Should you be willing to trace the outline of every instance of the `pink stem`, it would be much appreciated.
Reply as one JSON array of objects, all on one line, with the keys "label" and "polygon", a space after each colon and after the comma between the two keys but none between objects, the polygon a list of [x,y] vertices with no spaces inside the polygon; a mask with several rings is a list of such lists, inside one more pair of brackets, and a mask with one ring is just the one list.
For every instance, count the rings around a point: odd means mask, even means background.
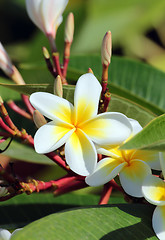
[{"label": "pink stem", "polygon": [[99,203],[99,205],[106,204],[108,203],[111,193],[113,189],[113,188],[109,182],[105,184],[103,190]]},{"label": "pink stem", "polygon": [[11,100],[7,102],[8,106],[14,111],[20,115],[28,119],[32,119],[32,116],[28,113],[19,107]]},{"label": "pink stem", "polygon": [[29,100],[29,97],[27,95],[21,94],[22,99],[28,110],[31,115],[33,116],[33,113],[35,109],[34,109]]}]

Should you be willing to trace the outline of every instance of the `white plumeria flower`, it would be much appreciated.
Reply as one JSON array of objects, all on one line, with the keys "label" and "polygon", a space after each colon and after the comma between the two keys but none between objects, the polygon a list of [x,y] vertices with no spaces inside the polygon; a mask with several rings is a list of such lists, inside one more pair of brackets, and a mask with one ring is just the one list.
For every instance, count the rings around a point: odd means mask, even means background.
[{"label": "white plumeria flower", "polygon": [[[119,150],[119,146],[112,149],[106,147],[102,148],[98,148],[97,152],[104,155],[109,156],[98,162],[97,166],[93,173],[87,176],[85,180],[88,185],[93,186],[97,186],[102,185],[110,181],[119,174],[119,178],[122,186],[125,192],[130,195],[136,197],[143,197],[142,190],[142,184],[147,175],[151,174],[151,170],[150,167],[155,169],[160,170],[159,154],[156,152],[137,150]],[[139,132],[142,128],[137,120],[129,119],[133,129],[133,135]]]},{"label": "white plumeria flower", "polygon": [[68,101],[53,94],[40,92],[32,94],[30,97],[31,104],[45,116],[52,120],[52,121],[39,128],[34,137],[34,144],[36,152],[43,154],[53,151],[65,144],[65,155],[67,163],[73,171],[81,175],[86,176],[92,172],[95,169],[97,161],[97,152],[94,144],[119,144],[129,137],[132,131],[131,125],[127,117],[120,113],[104,113],[97,115],[99,101],[101,90],[101,85],[92,73],[87,73],[80,77],[76,85],[74,97],[74,106]]},{"label": "white plumeria flower", "polygon": [[13,235],[15,235],[15,233],[21,230],[23,229],[21,228],[17,229],[14,231],[13,231],[12,235],[8,230],[0,228],[0,240],[10,240]]},{"label": "white plumeria flower", "polygon": [[51,35],[54,39],[55,38],[57,29],[58,27],[61,23],[63,19],[62,14],[68,2],[68,0],[26,0],[26,6],[28,14],[31,19],[38,28],[43,31],[46,36],[47,36]]},{"label": "white plumeria flower", "polygon": [[0,67],[4,72],[7,76],[11,76],[13,73],[13,68],[12,63],[6,51],[0,41]]},{"label": "white plumeria flower", "polygon": [[[152,204],[157,206],[154,211],[152,219],[152,222],[153,228],[157,236],[160,240],[164,240],[165,238],[165,182],[161,179],[155,176],[151,175],[149,175],[144,181],[143,183],[142,190],[144,196],[146,200]],[[162,152],[161,154],[160,152],[160,161],[163,174],[165,177],[165,165]]]}]

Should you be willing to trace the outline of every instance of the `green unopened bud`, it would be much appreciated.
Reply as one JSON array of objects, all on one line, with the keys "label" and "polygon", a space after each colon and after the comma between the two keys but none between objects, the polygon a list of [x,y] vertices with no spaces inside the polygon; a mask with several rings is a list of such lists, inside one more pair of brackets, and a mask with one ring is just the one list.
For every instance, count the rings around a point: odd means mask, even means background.
[{"label": "green unopened bud", "polygon": [[63,97],[63,92],[62,83],[61,76],[60,78],[59,74],[55,80],[54,85],[54,94],[60,97]]},{"label": "green unopened bud", "polygon": [[50,55],[46,47],[43,47],[42,51],[43,49],[43,54],[46,59],[50,59]]},{"label": "green unopened bud", "polygon": [[73,13],[69,13],[69,14],[66,21],[65,28],[65,42],[70,42],[70,44],[73,40],[74,30],[74,17]]},{"label": "green unopened bud", "polygon": [[111,60],[112,44],[112,40],[111,33],[109,30],[105,35],[102,42],[101,55],[102,60],[102,64],[108,66],[110,64]]},{"label": "green unopened bud", "polygon": [[37,110],[36,109],[33,113],[33,120],[37,128],[39,128],[47,123],[47,122],[44,116]]}]

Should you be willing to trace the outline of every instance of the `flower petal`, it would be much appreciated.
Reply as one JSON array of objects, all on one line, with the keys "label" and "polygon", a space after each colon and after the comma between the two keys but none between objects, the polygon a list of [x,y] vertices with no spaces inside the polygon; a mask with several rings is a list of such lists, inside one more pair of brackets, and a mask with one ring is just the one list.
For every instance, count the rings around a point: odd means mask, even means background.
[{"label": "flower petal", "polygon": [[99,100],[101,91],[101,86],[99,82],[96,78],[92,73],[86,73],[79,78],[77,83],[76,85],[74,97],[75,115],[75,125],[76,125],[85,121],[96,115],[97,115],[98,109]]},{"label": "flower petal", "polygon": [[130,195],[136,197],[141,197],[143,196],[142,189],[142,185],[145,178],[150,174],[151,174],[151,170],[149,166],[145,163],[143,161],[137,160],[133,160],[129,162],[129,164],[124,167],[120,173],[119,176],[121,184],[125,192]]},{"label": "flower petal", "polygon": [[71,125],[72,114],[73,106],[71,103],[64,99],[52,94],[44,92],[35,92],[37,93],[33,93],[30,97],[30,101],[33,106],[41,113],[48,118],[52,120],[57,120],[55,119],[61,120],[61,121],[66,123],[66,122]]},{"label": "flower petal", "polygon": [[161,152],[159,152],[160,162],[162,172],[164,177],[165,177],[165,153]]},{"label": "flower petal", "polygon": [[96,144],[101,145],[118,145],[121,143],[130,136],[132,129],[131,125],[127,117],[121,113],[109,112],[110,113],[105,113],[97,115],[97,116],[90,120],[80,125],[81,128]]},{"label": "flower petal", "polygon": [[10,240],[11,234],[8,230],[0,228],[0,239],[5,240]]},{"label": "flower petal", "polygon": [[160,240],[164,240],[165,238],[165,206],[159,206],[155,208],[153,215],[152,222],[153,228],[157,236]]},{"label": "flower petal", "polygon": [[151,204],[158,205],[160,206],[165,205],[165,182],[161,179],[155,176],[151,175],[150,175],[148,176],[147,176],[143,183],[142,190],[143,194],[147,201],[151,203]]},{"label": "flower petal", "polygon": [[129,118],[129,120],[133,130],[132,134],[134,135],[141,131],[143,128],[142,127],[137,120]]},{"label": "flower petal", "polygon": [[145,162],[153,169],[157,170],[161,170],[160,161],[160,157],[158,152],[156,151],[139,150],[138,150],[134,150],[132,155],[131,158],[136,159],[137,159],[141,160]]},{"label": "flower petal", "polygon": [[39,128],[36,133],[34,137],[34,144],[36,152],[42,154],[48,153],[53,151],[62,146],[75,130],[75,128],[70,129],[67,125],[63,124],[63,126],[60,122],[58,123],[54,121],[52,121],[48,123]]},{"label": "flower petal", "polygon": [[10,76],[13,72],[12,64],[10,59],[6,51],[0,41],[0,68],[4,71],[6,75]]},{"label": "flower petal", "polygon": [[41,12],[40,12],[46,31],[47,34],[51,34],[52,33],[55,38],[55,35],[56,29],[61,21],[58,20],[62,20],[61,17],[62,14],[68,2],[68,0],[43,0],[42,3]]},{"label": "flower petal", "polygon": [[127,163],[122,163],[120,162],[122,161],[111,158],[104,158],[103,160],[99,161],[95,170],[94,171],[94,172],[87,176],[85,180],[88,185],[93,186],[99,186],[104,184],[108,182],[114,178],[123,168]]},{"label": "flower petal", "polygon": [[66,143],[65,148],[65,153],[66,161],[71,169],[75,172],[80,175],[86,176],[90,174],[95,169],[97,161],[97,153],[94,145],[91,141],[81,129],[77,129],[68,140]]},{"label": "flower petal", "polygon": [[46,29],[45,29],[42,21],[41,20],[40,11],[42,0],[26,0],[26,6],[27,12],[30,18],[36,26],[40,29],[45,33],[46,31]]}]

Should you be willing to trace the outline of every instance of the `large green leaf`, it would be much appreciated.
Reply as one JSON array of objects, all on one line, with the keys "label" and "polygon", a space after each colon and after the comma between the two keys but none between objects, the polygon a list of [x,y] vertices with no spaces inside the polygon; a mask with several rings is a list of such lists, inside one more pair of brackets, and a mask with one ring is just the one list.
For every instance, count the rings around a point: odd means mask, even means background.
[{"label": "large green leaf", "polygon": [[160,116],[151,121],[145,128],[122,146],[121,149],[135,149],[152,150],[165,151],[165,115],[161,115],[163,116]]},{"label": "large green leaf", "polygon": [[[21,227],[33,221],[50,214],[75,207],[90,205],[97,205],[100,197],[99,195],[89,194],[79,194],[71,193],[55,197],[54,197],[52,193],[34,193],[31,195],[21,194],[9,200],[4,202],[0,202],[0,226],[4,228],[11,229]],[[112,194],[111,199],[110,197],[109,203],[125,203],[122,195],[116,194]]]},{"label": "large green leaf", "polygon": [[80,240],[84,239],[97,240],[102,239],[106,240],[136,239],[134,240],[145,239],[155,240],[157,239],[154,235],[151,225],[151,220],[153,209],[151,206],[130,204],[132,205],[124,204],[117,205],[108,205],[96,207],[81,208],[50,215],[32,223],[19,232],[10,239],[15,240],[39,240],[43,239],[54,240],[58,239],[59,240]]}]

